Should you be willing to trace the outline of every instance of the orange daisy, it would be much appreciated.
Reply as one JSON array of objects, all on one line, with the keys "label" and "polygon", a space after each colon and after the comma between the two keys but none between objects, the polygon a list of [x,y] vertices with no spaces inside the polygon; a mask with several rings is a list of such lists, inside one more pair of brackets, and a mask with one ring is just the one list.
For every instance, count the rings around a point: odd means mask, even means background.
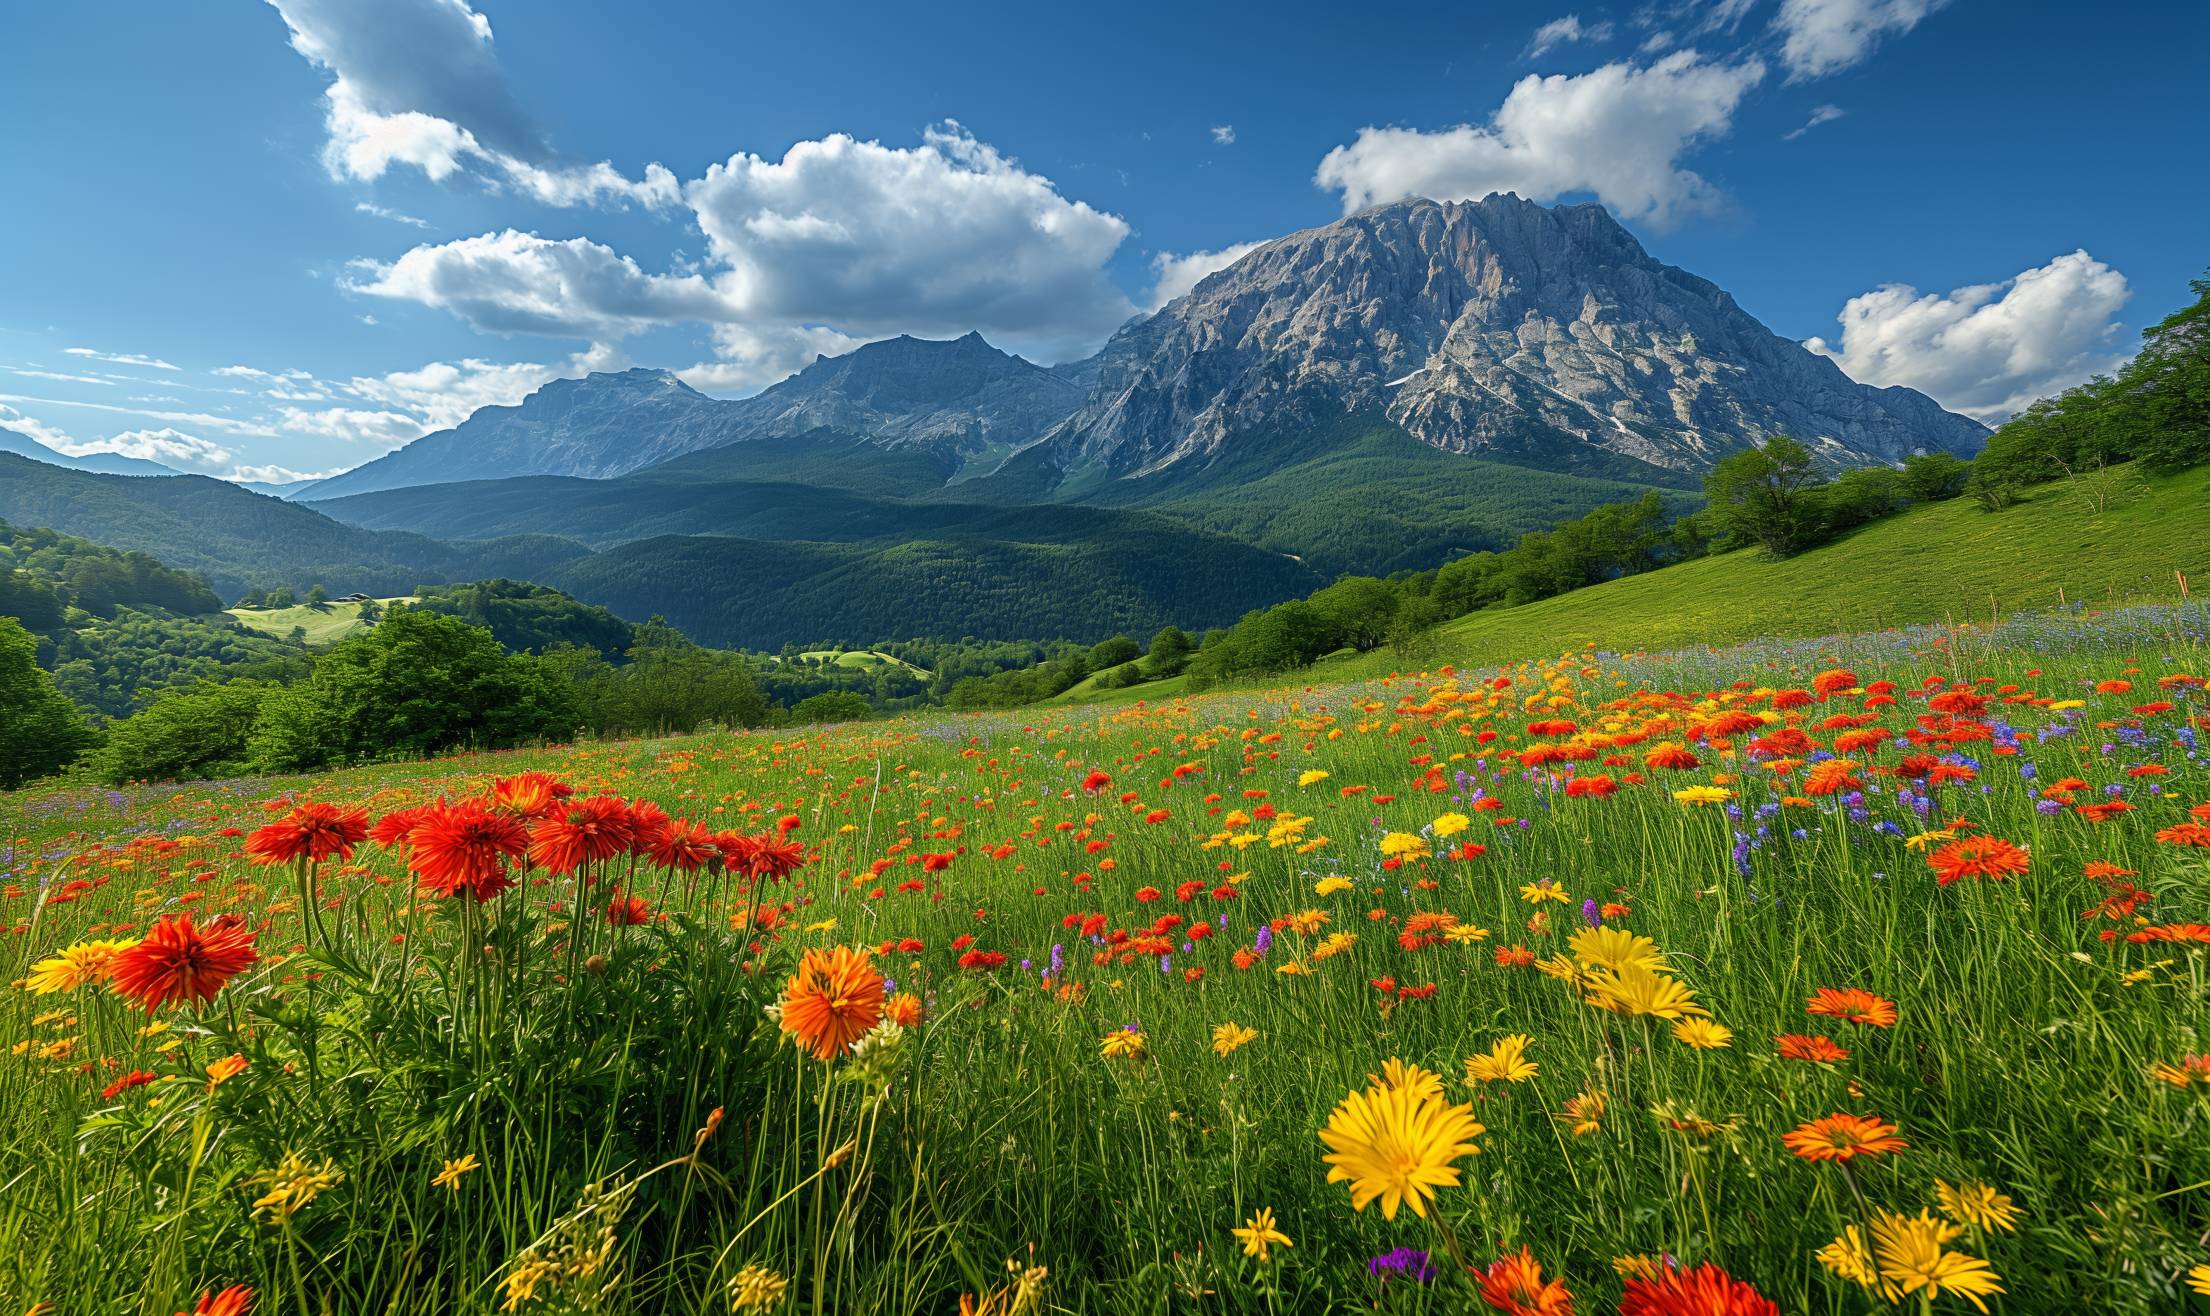
[{"label": "orange daisy", "polygon": [[1783,1135],[1782,1141],[1794,1155],[1811,1162],[1832,1161],[1846,1162],[1857,1157],[1888,1154],[1905,1148],[1908,1144],[1897,1136],[1899,1129],[1876,1119],[1838,1112],[1829,1116],[1810,1121]]},{"label": "orange daisy", "polygon": [[846,1050],[880,1021],[884,1006],[883,979],[865,951],[843,947],[806,950],[797,971],[785,982],[780,1025],[817,1059],[827,1061]]}]

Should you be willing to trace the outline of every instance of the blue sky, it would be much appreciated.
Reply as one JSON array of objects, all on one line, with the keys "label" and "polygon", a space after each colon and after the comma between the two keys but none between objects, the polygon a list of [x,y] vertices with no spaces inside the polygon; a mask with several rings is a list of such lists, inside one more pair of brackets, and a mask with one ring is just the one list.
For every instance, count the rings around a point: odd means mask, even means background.
[{"label": "blue sky", "polygon": [[2209,5],[2147,2],[2110,9],[1987,0],[1693,0],[1401,5],[1382,17],[1336,5],[916,6],[459,0],[111,1],[8,8],[0,23],[11,75],[0,83],[0,166],[15,184],[0,214],[0,422],[68,451],[117,450],[211,473],[264,479],[345,468],[559,375],[632,364],[670,367],[709,392],[747,393],[826,352],[897,332],[949,337],[970,329],[1041,361],[1086,354],[1114,327],[1254,243],[1407,194],[1603,201],[1660,257],[1717,281],[1782,335],[1811,340],[1867,382],[1909,384],[1987,420],[2121,358],[2207,264]]}]

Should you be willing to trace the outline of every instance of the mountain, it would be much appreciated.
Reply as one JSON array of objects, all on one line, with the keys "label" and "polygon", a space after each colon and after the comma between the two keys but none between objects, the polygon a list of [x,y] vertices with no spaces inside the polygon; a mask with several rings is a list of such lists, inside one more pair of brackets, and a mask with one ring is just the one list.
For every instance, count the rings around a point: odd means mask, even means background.
[{"label": "mountain", "polygon": [[1791,434],[1835,466],[1895,461],[1918,450],[1975,451],[1988,431],[1909,389],[1861,386],[1828,360],[1768,330],[1715,284],[1654,260],[1599,204],[1541,206],[1503,193],[1472,203],[1405,200],[1268,243],[1111,339],[1097,358],[1097,384],[1085,405],[1054,430],[1036,457],[1061,474],[1143,475],[1212,459],[1241,434],[1313,428],[1350,413],[1381,416],[1431,448],[1561,469],[1620,475],[1637,466],[1691,474],[1768,435]]},{"label": "mountain", "polygon": [[1083,403],[1089,377],[1083,369],[1047,369],[1000,351],[972,332],[959,340],[931,341],[903,336],[863,346],[841,357],[819,357],[807,368],[750,399],[721,400],[699,393],[665,370],[638,369],[551,381],[513,407],[484,407],[454,428],[431,434],[368,464],[283,495],[313,502],[375,491],[474,480],[543,475],[605,479],[710,448],[823,431],[862,436],[887,448],[914,447],[952,457],[947,474],[969,460],[995,461],[1039,437]]},{"label": "mountain", "polygon": [[153,461],[108,453],[92,453],[81,456],[69,456],[49,447],[12,428],[0,426],[0,453],[9,453],[49,465],[86,472],[132,476],[172,476],[180,473]]},{"label": "mountain", "polygon": [[864,435],[886,446],[917,446],[967,459],[998,457],[1033,442],[1084,403],[1089,383],[1084,369],[1046,369],[992,347],[977,332],[946,342],[900,337],[864,345],[840,358],[820,357],[808,368],[754,397],[731,404],[730,442],[769,437],[788,437],[821,430]]},{"label": "mountain", "polygon": [[322,481],[300,495],[309,501],[368,491],[464,480],[526,475],[613,476],[723,441],[723,404],[697,392],[665,370],[633,369],[550,381],[515,406],[483,407],[454,428],[435,432],[353,470]]}]

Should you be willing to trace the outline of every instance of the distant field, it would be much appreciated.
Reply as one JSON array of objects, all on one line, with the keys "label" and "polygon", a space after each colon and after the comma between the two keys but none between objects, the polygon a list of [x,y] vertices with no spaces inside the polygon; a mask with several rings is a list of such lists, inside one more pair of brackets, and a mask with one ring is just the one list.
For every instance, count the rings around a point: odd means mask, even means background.
[{"label": "distant field", "polygon": [[832,660],[836,666],[849,668],[870,669],[885,667],[900,667],[924,677],[930,674],[926,670],[889,654],[868,650],[816,650],[800,653],[800,657],[809,661]]},{"label": "distant field", "polygon": [[[275,609],[231,608],[226,614],[248,628],[279,637],[289,636],[295,627],[304,630],[307,645],[318,647],[333,644],[363,628],[360,604],[332,602],[320,605],[304,604]],[[411,595],[376,600],[383,606],[414,601]]]},{"label": "distant field", "polygon": [[[1433,662],[1476,665],[1544,657],[1592,643],[1614,652],[1726,644],[1759,636],[1799,638],[1943,621],[1983,622],[2021,610],[2177,599],[2183,575],[2194,585],[2210,584],[2210,467],[2153,480],[2122,472],[2101,511],[2062,484],[2040,486],[2028,502],[1991,515],[1966,498],[1914,509],[1794,558],[1774,563],[1745,551],[1704,558],[1526,605],[1474,613],[1442,627]],[[1407,664],[1385,650],[1365,655],[1338,654],[1288,678],[1328,681],[1384,674]],[[1179,679],[1103,691],[1087,680],[1058,701],[1117,703],[1182,694]]]}]

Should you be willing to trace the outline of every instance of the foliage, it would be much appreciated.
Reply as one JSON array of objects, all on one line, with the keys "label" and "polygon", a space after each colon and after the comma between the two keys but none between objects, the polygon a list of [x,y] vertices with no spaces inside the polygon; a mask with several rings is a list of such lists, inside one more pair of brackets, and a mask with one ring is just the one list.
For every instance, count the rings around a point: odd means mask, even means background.
[{"label": "foliage", "polygon": [[248,747],[263,707],[282,688],[268,682],[233,680],[162,691],[137,713],[108,727],[104,742],[87,757],[91,772],[101,780],[116,784],[136,780],[168,780],[211,779],[241,775],[254,767]]},{"label": "foliage", "polygon": [[554,644],[543,660],[573,697],[580,725],[601,736],[685,733],[705,726],[730,727],[758,726],[768,719],[768,705],[751,664],[743,655],[697,647],[656,619],[640,628],[637,641],[616,665],[597,650],[569,644]]},{"label": "foliage", "polygon": [[798,723],[827,723],[863,720],[874,713],[874,707],[865,696],[848,690],[816,694],[803,699],[791,709],[791,721]]},{"label": "foliage", "polygon": [[112,618],[64,630],[50,637],[45,649],[57,686],[82,707],[109,719],[130,716],[163,690],[188,686],[203,680],[249,677],[288,681],[304,675],[307,664],[301,644],[271,637],[231,622],[221,615],[183,617],[122,607]]},{"label": "foliage", "polygon": [[90,734],[78,709],[53,686],[50,676],[37,665],[35,641],[19,622],[10,617],[0,617],[0,790],[13,789],[34,778],[50,773],[73,761],[90,740]]},{"label": "foliage", "polygon": [[635,627],[606,609],[579,602],[561,591],[542,585],[500,578],[461,584],[419,586],[410,607],[442,613],[486,629],[509,651],[542,653],[558,643],[593,648],[618,661],[636,640]]},{"label": "foliage", "polygon": [[420,757],[459,747],[491,747],[566,738],[583,722],[574,691],[553,666],[528,655],[508,655],[488,632],[437,612],[400,609],[371,630],[346,639],[318,658],[308,679],[268,699],[252,736],[251,753],[256,762],[271,770],[302,770],[395,757]]}]

